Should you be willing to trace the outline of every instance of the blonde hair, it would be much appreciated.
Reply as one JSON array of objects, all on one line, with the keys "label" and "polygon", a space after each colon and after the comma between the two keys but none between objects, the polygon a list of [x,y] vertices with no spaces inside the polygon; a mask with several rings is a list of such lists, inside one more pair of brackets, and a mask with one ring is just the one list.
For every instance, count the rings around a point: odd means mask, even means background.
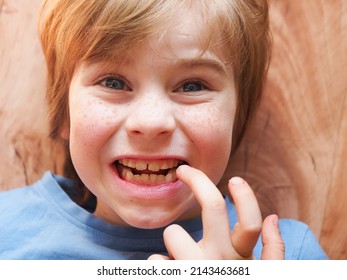
[{"label": "blonde hair", "polygon": [[217,31],[222,34],[223,42],[218,42],[226,45],[229,52],[230,61],[233,65],[237,94],[237,107],[233,135],[233,150],[238,146],[240,142],[260,100],[270,52],[269,41],[268,5],[265,0],[155,0],[44,0],[41,9],[39,27],[40,37],[48,71],[47,80],[47,99],[49,111],[50,135],[53,139],[58,139],[62,125],[69,120],[68,103],[68,94],[69,86],[76,64],[85,61],[107,60],[107,58],[121,58],[131,46],[147,38],[152,34],[165,31],[176,14],[185,9],[191,9],[197,13],[206,25],[205,32],[202,36],[206,48],[213,39],[213,34]]}]

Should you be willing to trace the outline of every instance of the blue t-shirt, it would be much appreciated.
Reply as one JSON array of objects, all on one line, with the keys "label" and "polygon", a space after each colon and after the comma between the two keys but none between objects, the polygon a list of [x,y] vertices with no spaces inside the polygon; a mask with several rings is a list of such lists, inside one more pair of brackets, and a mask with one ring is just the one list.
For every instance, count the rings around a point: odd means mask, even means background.
[{"label": "blue t-shirt", "polygon": [[[70,198],[61,186],[69,186],[73,188],[72,181],[47,172],[44,177],[33,185],[0,193],[0,259],[127,259],[147,259],[152,253],[166,253],[163,237],[163,228],[149,230],[130,227],[119,227],[100,219],[75,203]],[[279,220],[280,230],[286,248],[285,255],[286,259],[326,259],[327,257],[313,234],[305,224],[292,220]],[[178,223],[197,241],[202,238],[202,222],[200,218],[196,218]],[[235,206],[227,199],[231,228],[235,225],[237,218]],[[259,260],[261,253],[261,240],[259,239],[254,251],[255,257]]]}]

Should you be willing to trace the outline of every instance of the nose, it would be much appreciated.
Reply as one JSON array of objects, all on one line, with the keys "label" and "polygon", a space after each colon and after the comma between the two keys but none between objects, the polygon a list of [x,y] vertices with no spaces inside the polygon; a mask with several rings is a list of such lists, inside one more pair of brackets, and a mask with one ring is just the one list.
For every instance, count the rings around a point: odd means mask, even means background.
[{"label": "nose", "polygon": [[132,109],[129,113],[128,117],[125,124],[127,133],[130,136],[136,136],[141,137],[147,139],[152,139],[158,137],[163,137],[171,135],[176,127],[176,123],[174,115],[174,109],[170,102],[167,98],[156,95],[145,95],[138,98],[136,102],[133,104]]}]

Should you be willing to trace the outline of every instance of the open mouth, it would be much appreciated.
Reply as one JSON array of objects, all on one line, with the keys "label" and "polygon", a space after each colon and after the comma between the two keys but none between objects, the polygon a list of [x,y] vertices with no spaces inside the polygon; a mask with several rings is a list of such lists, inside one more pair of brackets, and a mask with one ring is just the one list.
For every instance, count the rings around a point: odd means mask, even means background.
[{"label": "open mouth", "polygon": [[177,181],[176,172],[177,167],[186,163],[180,160],[175,159],[153,160],[121,159],[114,162],[114,164],[117,169],[119,176],[124,180],[131,182],[137,183],[143,185],[157,185],[165,183],[171,183]]}]

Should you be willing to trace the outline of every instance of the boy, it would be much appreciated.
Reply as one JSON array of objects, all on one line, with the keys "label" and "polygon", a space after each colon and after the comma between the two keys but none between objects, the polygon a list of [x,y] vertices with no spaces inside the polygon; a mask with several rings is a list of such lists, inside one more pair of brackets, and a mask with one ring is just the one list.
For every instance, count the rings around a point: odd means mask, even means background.
[{"label": "boy", "polygon": [[[277,216],[270,216],[262,223],[259,207],[252,191],[245,181],[237,177],[230,180],[228,188],[235,205],[224,198],[216,186],[224,173],[231,151],[237,147],[260,98],[268,57],[268,25],[267,4],[262,1],[247,1],[103,0],[46,0],[43,4],[40,35],[48,69],[47,96],[52,138],[66,142],[67,155],[66,174],[71,180],[48,173],[38,182],[32,186],[2,194],[0,200],[1,210],[0,257],[23,259],[187,259],[284,259],[284,245],[279,232]],[[281,221],[280,228],[286,248],[286,258],[327,258],[315,238],[305,225],[292,221]]]}]

